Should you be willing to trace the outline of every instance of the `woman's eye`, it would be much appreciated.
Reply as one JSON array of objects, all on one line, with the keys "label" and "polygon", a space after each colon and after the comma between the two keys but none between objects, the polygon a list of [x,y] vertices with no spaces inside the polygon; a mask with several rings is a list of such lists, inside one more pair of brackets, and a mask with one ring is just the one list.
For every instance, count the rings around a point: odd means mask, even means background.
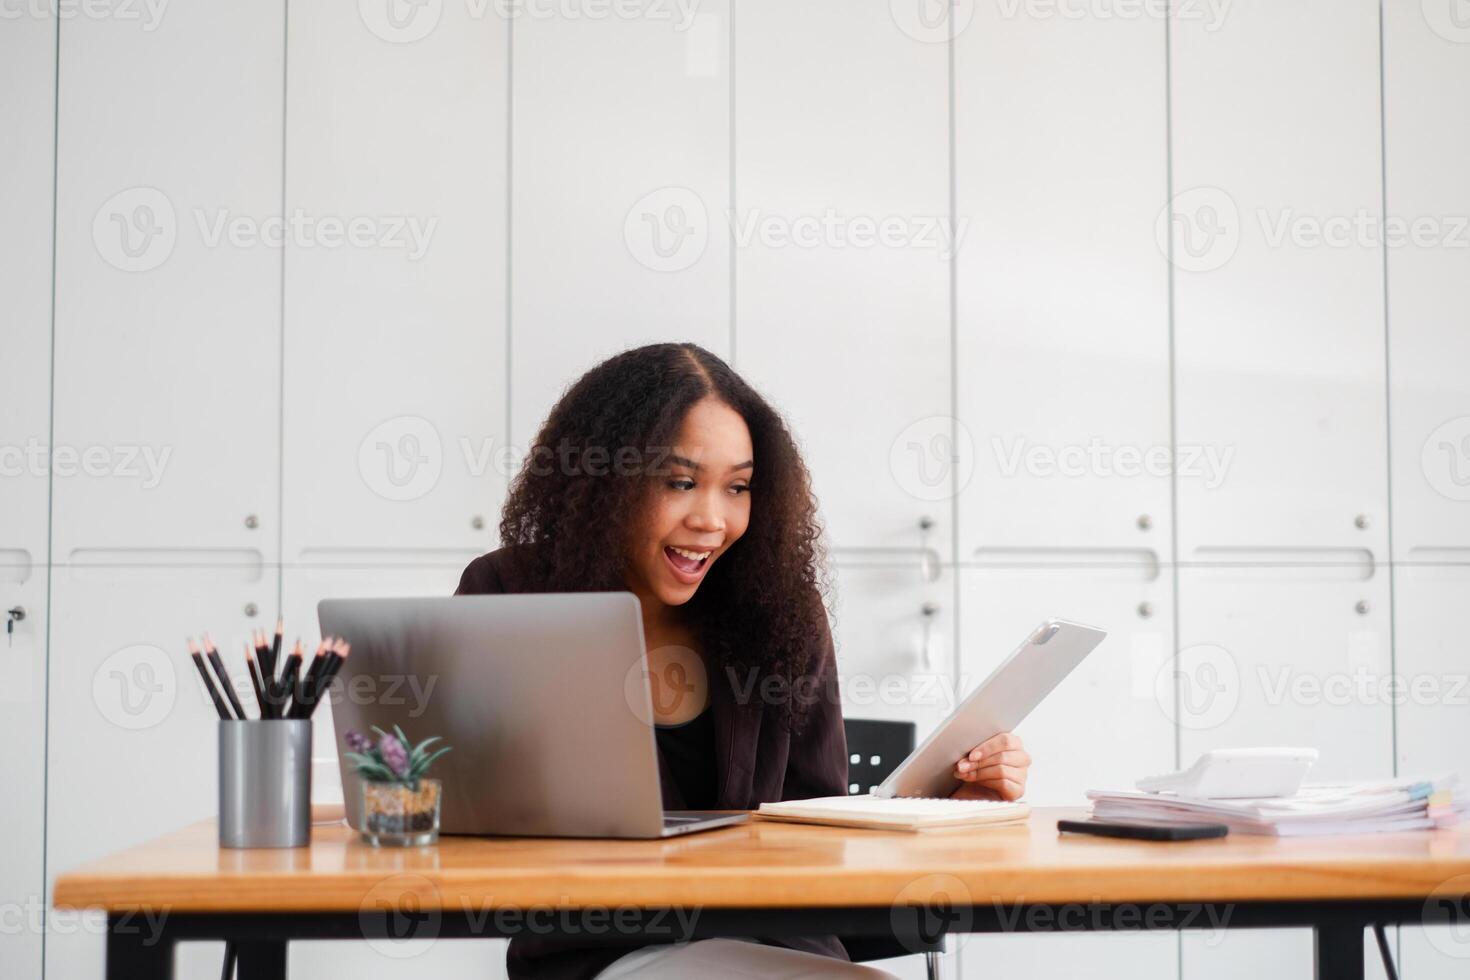
[{"label": "woman's eye", "polygon": [[678,479],[670,481],[669,485],[671,489],[682,490],[689,490],[694,488],[694,481],[687,479]]},{"label": "woman's eye", "polygon": [[739,494],[749,492],[750,488],[749,485],[742,485],[734,485],[730,488],[731,492],[738,495]]}]

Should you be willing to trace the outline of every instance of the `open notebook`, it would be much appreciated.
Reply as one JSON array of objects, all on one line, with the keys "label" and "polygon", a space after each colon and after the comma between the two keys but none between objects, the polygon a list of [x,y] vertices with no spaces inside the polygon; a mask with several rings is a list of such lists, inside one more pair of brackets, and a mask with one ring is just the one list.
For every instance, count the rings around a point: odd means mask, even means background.
[{"label": "open notebook", "polygon": [[785,821],[888,830],[915,831],[927,829],[1016,823],[1024,820],[1030,812],[1029,804],[1019,801],[962,800],[934,797],[877,798],[870,795],[829,797],[761,804],[756,813],[757,817]]}]

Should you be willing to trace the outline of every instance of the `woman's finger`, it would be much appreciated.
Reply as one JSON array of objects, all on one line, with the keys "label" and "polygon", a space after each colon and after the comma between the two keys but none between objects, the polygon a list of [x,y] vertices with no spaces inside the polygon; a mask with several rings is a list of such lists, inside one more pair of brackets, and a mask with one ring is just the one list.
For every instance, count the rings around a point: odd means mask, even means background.
[{"label": "woman's finger", "polygon": [[968,782],[990,783],[1005,779],[1021,782],[1025,780],[1025,769],[1020,767],[1004,765],[997,765],[983,767],[977,770],[957,774],[958,778]]},{"label": "woman's finger", "polygon": [[1001,751],[1023,748],[1021,739],[1013,734],[1008,732],[993,736],[971,750],[968,757],[971,761],[977,761],[985,755]]},{"label": "woman's finger", "polygon": [[1022,749],[1013,749],[982,757],[981,761],[972,761],[968,758],[960,760],[956,765],[956,773],[972,772],[984,765],[1001,764],[1006,764],[1024,767],[1030,765],[1031,757]]}]

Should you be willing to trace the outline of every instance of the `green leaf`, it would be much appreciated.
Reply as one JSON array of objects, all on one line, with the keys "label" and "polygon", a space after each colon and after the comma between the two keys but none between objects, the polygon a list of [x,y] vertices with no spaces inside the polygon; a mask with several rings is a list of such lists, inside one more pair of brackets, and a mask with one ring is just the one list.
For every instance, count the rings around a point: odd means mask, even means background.
[{"label": "green leaf", "polygon": [[425,758],[421,766],[417,771],[420,776],[427,771],[434,761],[452,750],[452,747],[445,746]]},{"label": "green leaf", "polygon": [[395,723],[394,728],[394,732],[399,742],[403,745],[406,752],[411,749],[412,744],[399,726]]},{"label": "green leaf", "polygon": [[364,764],[358,764],[356,772],[359,777],[371,782],[394,782],[397,778],[395,774],[385,766],[372,762]]},{"label": "green leaf", "polygon": [[420,743],[416,746],[411,747],[409,753],[410,765],[414,765],[424,758],[428,746],[437,741],[441,740],[441,736],[434,736]]},{"label": "green leaf", "polygon": [[346,757],[352,761],[357,772],[362,773],[370,771],[375,772],[391,772],[390,768],[380,759],[357,753],[346,753]]}]

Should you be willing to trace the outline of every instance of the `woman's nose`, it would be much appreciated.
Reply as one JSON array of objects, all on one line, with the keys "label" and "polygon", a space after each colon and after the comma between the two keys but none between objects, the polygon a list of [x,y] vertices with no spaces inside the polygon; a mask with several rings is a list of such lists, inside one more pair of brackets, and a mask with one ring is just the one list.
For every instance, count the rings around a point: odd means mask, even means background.
[{"label": "woman's nose", "polygon": [[726,525],[725,518],[712,508],[694,508],[686,518],[686,525],[692,530],[707,532],[724,532]]}]

